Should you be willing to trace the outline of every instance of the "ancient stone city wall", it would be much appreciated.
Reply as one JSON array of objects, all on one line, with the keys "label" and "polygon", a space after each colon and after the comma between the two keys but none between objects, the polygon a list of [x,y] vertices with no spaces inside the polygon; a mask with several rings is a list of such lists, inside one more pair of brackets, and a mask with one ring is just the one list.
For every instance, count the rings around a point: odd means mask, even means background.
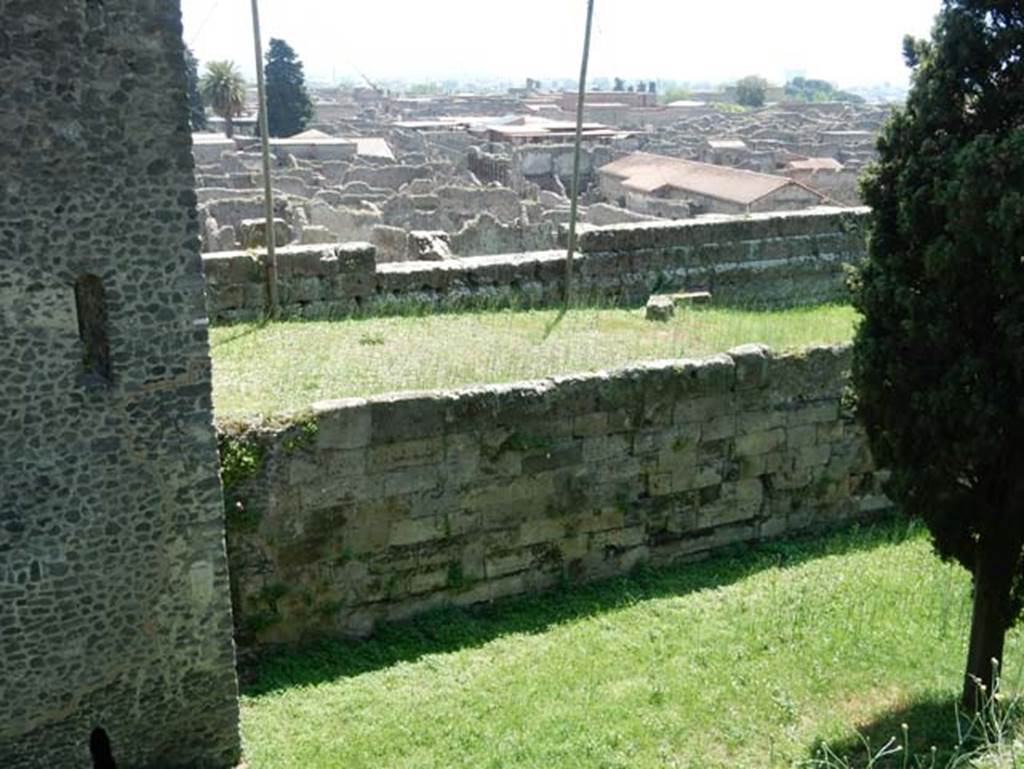
[{"label": "ancient stone city wall", "polygon": [[[689,289],[710,290],[717,299],[765,304],[823,301],[845,297],[844,264],[858,260],[864,254],[866,209],[820,209],[812,211],[584,228],[579,240],[580,252],[575,264],[576,295],[582,299],[631,303],[642,302],[653,292]],[[564,282],[564,251],[550,251],[432,261],[376,264],[373,246],[362,244],[287,247],[278,251],[281,303],[286,315],[345,315],[363,311],[384,312],[417,303],[437,308],[506,304],[541,307],[561,302]],[[267,311],[266,271],[259,256],[244,252],[204,254],[210,319],[224,321],[255,318]]]},{"label": "ancient stone city wall", "polygon": [[624,573],[640,564],[662,565],[699,557],[724,546],[798,532],[881,511],[888,506],[862,432],[841,406],[851,350],[827,347],[779,356],[752,345],[699,361],[659,361],[627,369],[447,392],[413,393],[322,403],[284,427],[262,431],[223,427],[222,450],[229,507],[228,546],[238,641],[249,651],[273,642],[295,642],[321,633],[365,635],[381,620],[399,620],[445,605],[463,606]]}]

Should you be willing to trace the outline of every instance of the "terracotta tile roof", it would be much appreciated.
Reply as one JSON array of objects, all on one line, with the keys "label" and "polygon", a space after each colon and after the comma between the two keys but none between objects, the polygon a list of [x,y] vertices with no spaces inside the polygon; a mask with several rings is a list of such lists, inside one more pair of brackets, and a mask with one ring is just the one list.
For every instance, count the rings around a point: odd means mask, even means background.
[{"label": "terracotta tile roof", "polygon": [[618,178],[628,188],[641,192],[651,193],[663,188],[672,188],[743,205],[748,205],[789,185],[804,187],[790,178],[759,173],[728,167],[644,153],[635,153],[602,167],[598,172]]}]

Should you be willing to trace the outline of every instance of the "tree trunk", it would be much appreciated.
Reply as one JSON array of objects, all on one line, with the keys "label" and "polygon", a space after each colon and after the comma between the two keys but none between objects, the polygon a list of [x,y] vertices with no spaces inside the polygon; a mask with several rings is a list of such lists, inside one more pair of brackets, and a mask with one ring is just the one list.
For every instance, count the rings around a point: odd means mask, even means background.
[{"label": "tree trunk", "polygon": [[233,138],[234,128],[232,115],[227,115],[225,118],[225,133],[227,138]]},{"label": "tree trunk", "polygon": [[[1022,546],[1013,532],[1006,532],[999,536],[983,537],[977,546],[976,565],[974,576],[974,598],[969,648],[962,695],[963,706],[970,712],[976,712],[991,693],[1001,668],[1006,630],[1012,622],[1010,593]],[[979,684],[985,687],[984,691],[979,688]]]}]

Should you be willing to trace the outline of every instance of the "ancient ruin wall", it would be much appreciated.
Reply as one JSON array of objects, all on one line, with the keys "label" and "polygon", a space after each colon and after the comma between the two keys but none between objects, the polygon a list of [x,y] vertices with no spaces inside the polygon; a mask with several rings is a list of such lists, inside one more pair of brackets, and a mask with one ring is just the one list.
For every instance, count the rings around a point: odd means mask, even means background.
[{"label": "ancient ruin wall", "polygon": [[223,444],[241,469],[230,488],[229,551],[239,642],[250,650],[272,642],[293,642],[322,633],[364,635],[379,621],[403,619],[445,605],[465,606],[573,582],[621,574],[642,563],[661,565],[699,557],[727,545],[760,540],[869,514],[887,507],[862,431],[841,408],[850,359],[850,348],[820,348],[780,357],[753,345],[700,361],[661,361],[628,369],[448,392],[414,393],[322,403],[287,427],[265,432],[229,430]]},{"label": "ancient ruin wall", "polygon": [[[844,265],[859,260],[864,254],[867,209],[821,210],[587,228],[581,233],[575,271],[577,297],[598,301],[638,303],[657,291],[709,289],[718,300],[763,304],[805,303],[846,297]],[[421,303],[438,309],[503,304],[540,307],[559,304],[563,299],[564,251],[549,251],[455,259],[438,262],[405,262],[376,264],[373,246],[366,243],[338,246],[292,247],[279,250],[280,296],[286,314],[315,316],[370,311],[382,313]],[[229,252],[204,255],[209,315],[215,320],[226,321],[258,317],[266,311],[266,273],[255,253]]]},{"label": "ancient ruin wall", "polygon": [[0,530],[0,764],[7,769],[92,766],[89,740],[94,739],[102,762],[105,734],[120,767],[223,767],[235,765],[239,751],[235,672],[221,493],[211,407],[210,368],[197,230],[178,0],[10,0],[3,5],[0,129]]}]

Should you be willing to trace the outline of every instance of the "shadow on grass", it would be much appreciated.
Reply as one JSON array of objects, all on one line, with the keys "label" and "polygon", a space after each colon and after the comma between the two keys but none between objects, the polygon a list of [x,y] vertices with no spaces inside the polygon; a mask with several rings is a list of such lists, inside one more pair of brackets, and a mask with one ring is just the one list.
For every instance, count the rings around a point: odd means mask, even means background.
[{"label": "shadow on grass", "polygon": [[[958,713],[955,697],[941,698],[937,696],[912,701],[900,707],[879,712],[869,723],[854,725],[849,734],[838,740],[832,740],[825,743],[834,757],[831,763],[821,763],[823,741],[816,741],[809,749],[807,766],[823,766],[856,769],[905,769],[923,767],[939,769],[946,766],[955,752],[958,741],[958,717],[965,736],[970,730],[969,721],[962,713]],[[881,752],[890,754],[879,758]]]},{"label": "shadow on grass", "polygon": [[256,321],[253,321],[245,325],[233,324],[218,324],[236,331],[229,336],[216,342],[211,341],[210,346],[213,349],[226,346],[237,340],[259,332],[263,330],[273,321],[268,317],[263,317]]},{"label": "shadow on grass", "polygon": [[[601,297],[590,299],[584,297],[574,300],[567,311],[561,302],[551,301],[536,302],[509,300],[501,301],[483,300],[441,305],[430,302],[404,299],[347,312],[325,310],[317,312],[304,309],[302,313],[294,312],[285,307],[278,318],[273,319],[264,314],[255,318],[241,319],[220,319],[211,324],[218,328],[246,327],[241,332],[222,341],[221,345],[240,337],[262,330],[271,324],[300,324],[373,321],[388,318],[412,318],[488,314],[545,312],[558,311],[557,317],[546,325],[545,339],[557,328],[568,313],[576,312],[620,310],[642,312],[646,300],[622,300]],[[711,304],[687,306],[689,312],[719,311],[724,310],[762,314],[805,310],[809,312],[831,307],[847,306],[850,302],[841,300],[818,302],[754,301],[748,298],[716,298]]]},{"label": "shadow on grass", "polygon": [[556,317],[547,323],[545,324],[545,328],[542,339],[546,341],[557,328],[565,317],[568,311],[564,306],[558,313]]},{"label": "shadow on grass", "polygon": [[629,576],[586,585],[568,586],[535,596],[510,599],[478,608],[439,610],[402,623],[384,624],[369,640],[325,640],[292,650],[275,652],[240,668],[244,694],[254,696],[296,686],[311,685],[374,671],[431,654],[446,653],[482,645],[509,634],[538,633],[550,627],[627,607],[647,600],[680,595],[727,586],[766,569],[794,567],[817,558],[865,550],[900,542],[917,535],[920,529],[901,518],[885,518],[875,522],[844,529],[824,536],[793,538],[737,548],[702,562],[661,569],[642,569]]}]

